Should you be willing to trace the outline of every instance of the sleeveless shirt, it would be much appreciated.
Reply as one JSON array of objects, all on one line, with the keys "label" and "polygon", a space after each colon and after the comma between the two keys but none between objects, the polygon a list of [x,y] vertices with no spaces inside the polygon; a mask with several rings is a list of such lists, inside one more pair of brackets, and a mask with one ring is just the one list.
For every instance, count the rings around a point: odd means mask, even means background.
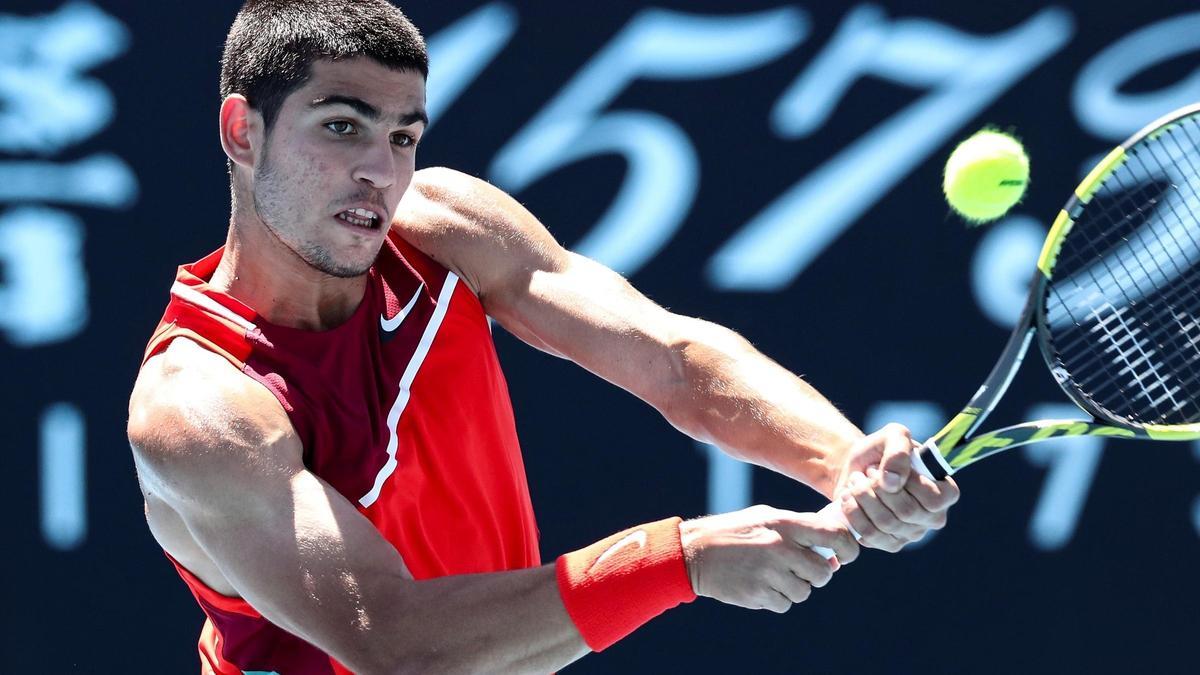
[{"label": "sleeveless shirt", "polygon": [[[369,272],[363,300],[348,321],[332,329],[316,332],[268,324],[243,302],[207,286],[224,250],[179,268],[166,310],[146,349],[143,362],[162,351],[175,338],[183,336],[220,355],[273,394],[283,408],[303,445],[305,466],[349,500],[399,552],[415,579],[523,568],[539,565],[537,532],[508,391],[493,344],[490,325],[479,300],[457,276],[410,245],[392,231]],[[271,624],[243,599],[219,595],[168,555],[207,616],[199,644],[203,672],[221,675],[259,672],[298,675],[350,672],[315,647]]]}]

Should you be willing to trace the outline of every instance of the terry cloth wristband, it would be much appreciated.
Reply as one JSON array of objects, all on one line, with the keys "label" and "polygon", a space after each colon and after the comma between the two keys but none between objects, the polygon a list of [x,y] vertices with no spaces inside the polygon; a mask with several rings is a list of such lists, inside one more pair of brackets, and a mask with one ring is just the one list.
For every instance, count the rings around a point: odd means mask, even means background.
[{"label": "terry cloth wristband", "polygon": [[696,597],[686,570],[679,528],[680,518],[674,517],[626,530],[578,551],[562,555],[556,562],[557,582],[566,610],[588,646],[598,652],[615,643],[661,613],[680,604],[693,601]]}]

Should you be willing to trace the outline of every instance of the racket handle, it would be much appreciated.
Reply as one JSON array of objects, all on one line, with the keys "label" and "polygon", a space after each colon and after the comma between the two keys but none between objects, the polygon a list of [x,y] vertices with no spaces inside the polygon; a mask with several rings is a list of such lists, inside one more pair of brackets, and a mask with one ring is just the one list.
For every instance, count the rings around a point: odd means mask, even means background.
[{"label": "racket handle", "polygon": [[[846,527],[856,540],[861,540],[861,536],[846,519],[838,502],[834,501],[829,503],[816,514],[820,516],[830,519]],[[923,446],[910,455],[913,469],[922,475],[932,480],[936,480],[921,458],[922,453],[929,451]],[[812,546],[812,550],[828,560],[833,559],[835,555],[834,550],[821,546]]]}]

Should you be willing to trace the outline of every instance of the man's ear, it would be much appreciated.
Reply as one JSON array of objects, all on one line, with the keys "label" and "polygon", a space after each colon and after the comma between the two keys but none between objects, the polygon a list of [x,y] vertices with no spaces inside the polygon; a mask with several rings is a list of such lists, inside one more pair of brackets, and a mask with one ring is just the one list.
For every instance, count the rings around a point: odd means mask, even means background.
[{"label": "man's ear", "polygon": [[249,104],[245,97],[239,94],[233,94],[225,97],[220,109],[220,140],[225,153],[233,164],[242,166],[252,171],[262,139],[261,128],[261,116]]}]

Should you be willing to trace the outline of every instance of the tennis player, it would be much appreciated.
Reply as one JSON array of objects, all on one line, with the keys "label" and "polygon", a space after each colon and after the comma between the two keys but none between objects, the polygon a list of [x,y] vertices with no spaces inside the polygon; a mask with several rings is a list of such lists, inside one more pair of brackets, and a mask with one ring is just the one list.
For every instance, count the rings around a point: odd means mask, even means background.
[{"label": "tennis player", "polygon": [[[131,396],[129,430],[150,529],[208,617],[199,643],[203,673],[549,672],[610,645],[663,611],[702,595],[743,607],[785,611],[858,555],[858,545],[839,519],[762,507],[690,520],[670,518],[629,528],[544,566],[510,403],[486,317],[537,348],[573,361],[649,403],[682,432],[802,482],[839,502],[865,545],[892,551],[942,525],[959,492],[952,482],[933,483],[908,470],[913,444],[906,429],[893,425],[866,437],[815,390],[723,327],[667,312],[641,295],[616,273],[562,248],[534,217],[508,195],[478,180],[444,168],[415,172],[415,153],[425,127],[426,50],[420,34],[399,10],[382,0],[250,0],[238,14],[225,43],[219,137],[230,162],[232,213],[224,247],[179,270]],[[829,562],[809,550],[815,545],[833,548],[838,559]]]}]

